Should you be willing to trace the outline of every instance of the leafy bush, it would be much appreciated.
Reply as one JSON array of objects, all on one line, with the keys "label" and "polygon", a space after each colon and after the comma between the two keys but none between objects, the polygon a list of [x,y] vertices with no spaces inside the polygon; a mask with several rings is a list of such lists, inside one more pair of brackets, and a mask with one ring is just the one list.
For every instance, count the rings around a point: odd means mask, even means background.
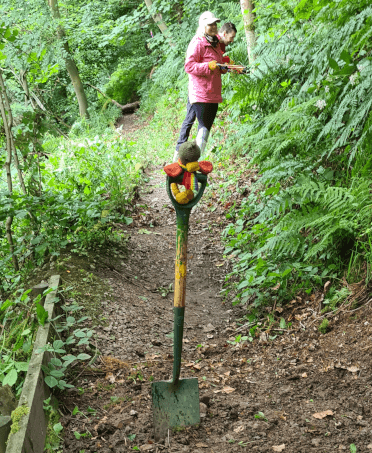
[{"label": "leafy bush", "polygon": [[226,253],[233,258],[233,271],[228,277],[229,284],[226,290],[235,292],[235,302],[250,303],[257,308],[272,302],[274,292],[279,299],[288,300],[301,290],[309,293],[326,279],[340,277],[349,263],[353,250],[363,254],[368,263],[363,278],[369,279],[371,264],[370,231],[372,198],[370,173],[371,149],[367,142],[372,132],[372,70],[369,41],[371,9],[369,2],[317,2],[317,7],[305,0],[301,2],[286,1],[275,4],[262,0],[257,8],[258,20],[257,68],[249,77],[233,78],[232,111],[235,118],[244,118],[235,134],[228,138],[226,147],[234,150],[259,168],[260,177],[252,186],[239,208],[232,208],[229,214],[232,222],[223,233],[227,244]]},{"label": "leafy bush", "polygon": [[131,101],[133,101],[136,94],[141,85],[150,71],[151,63],[151,59],[148,57],[134,57],[126,59],[118,65],[117,69],[111,74],[109,82],[106,84],[104,89],[106,94],[111,98],[122,104],[125,104]]}]

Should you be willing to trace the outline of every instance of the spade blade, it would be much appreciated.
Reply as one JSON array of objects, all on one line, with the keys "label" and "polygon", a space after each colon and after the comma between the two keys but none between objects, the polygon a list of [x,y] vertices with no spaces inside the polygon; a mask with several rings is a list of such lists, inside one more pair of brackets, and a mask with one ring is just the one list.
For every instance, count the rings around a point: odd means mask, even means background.
[{"label": "spade blade", "polygon": [[179,380],[176,384],[168,381],[163,381],[152,383],[153,416],[155,433],[155,440],[157,441],[166,437],[168,429],[183,427],[200,423],[199,395],[198,380],[195,378]]}]

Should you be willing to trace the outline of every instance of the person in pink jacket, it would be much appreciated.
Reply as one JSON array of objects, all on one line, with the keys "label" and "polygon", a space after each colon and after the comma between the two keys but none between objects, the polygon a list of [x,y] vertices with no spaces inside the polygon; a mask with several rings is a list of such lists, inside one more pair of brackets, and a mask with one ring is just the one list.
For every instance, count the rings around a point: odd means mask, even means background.
[{"label": "person in pink jacket", "polygon": [[[185,64],[185,70],[189,76],[189,103],[197,118],[199,123],[196,142],[200,149],[202,154],[205,149],[211,128],[213,124],[217,111],[219,102],[222,102],[221,89],[222,85],[221,78],[221,73],[216,63],[223,64],[223,52],[217,34],[217,23],[221,20],[216,18],[213,13],[206,11],[199,17],[199,27],[196,34],[188,46]],[[178,148],[181,143],[178,143],[176,149],[174,157],[174,161],[178,161]]]}]

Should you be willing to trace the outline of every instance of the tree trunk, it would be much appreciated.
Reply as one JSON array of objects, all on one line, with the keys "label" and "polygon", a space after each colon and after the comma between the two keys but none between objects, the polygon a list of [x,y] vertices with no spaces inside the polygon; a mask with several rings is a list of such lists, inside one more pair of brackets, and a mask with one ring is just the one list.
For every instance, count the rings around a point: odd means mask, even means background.
[{"label": "tree trunk", "polygon": [[249,62],[251,64],[253,63],[256,57],[254,53],[254,49],[256,41],[255,33],[254,29],[255,29],[254,23],[255,17],[255,13],[253,13],[255,6],[253,0],[240,0],[241,9],[243,17],[245,31],[247,43],[247,47]]},{"label": "tree trunk", "polygon": [[[79,75],[78,69],[71,55],[68,42],[67,41],[64,29],[59,24],[57,33],[59,39],[63,41],[63,47],[66,53],[65,64],[73,85],[78,102],[80,115],[82,117],[90,117],[87,110],[88,106],[87,99],[85,93],[84,88]],[[60,15],[57,0],[48,0],[49,5],[51,9],[54,19],[60,20]]]},{"label": "tree trunk", "polygon": [[145,5],[146,3],[147,8],[153,19],[164,36],[172,47],[174,46],[174,43],[173,43],[167,26],[162,18],[162,15],[159,13],[155,13],[151,12],[153,5],[152,0],[145,0]]},{"label": "tree trunk", "polygon": [[1,101],[1,109],[4,109],[4,116],[2,113],[4,123],[4,127],[7,140],[7,148],[9,144],[10,150],[13,154],[18,175],[19,181],[23,194],[26,195],[27,193],[22,172],[21,167],[20,169],[19,161],[14,141],[13,135],[11,130],[13,126],[13,119],[12,112],[8,97],[6,92],[1,70],[0,71],[0,79]]},{"label": "tree trunk", "polygon": [[[11,137],[8,120],[6,112],[7,112],[6,103],[3,97],[4,93],[6,97],[5,87],[2,76],[2,72],[0,69],[0,110],[2,118],[5,131],[6,139],[6,156],[5,165],[7,180],[8,190],[10,195],[12,195],[12,185],[11,170],[12,150]],[[13,264],[15,271],[19,271],[19,267],[18,260],[14,252],[14,246],[11,226],[13,221],[13,217],[9,216],[6,220],[5,225],[6,233],[6,237],[8,241],[10,252],[12,256]]]}]

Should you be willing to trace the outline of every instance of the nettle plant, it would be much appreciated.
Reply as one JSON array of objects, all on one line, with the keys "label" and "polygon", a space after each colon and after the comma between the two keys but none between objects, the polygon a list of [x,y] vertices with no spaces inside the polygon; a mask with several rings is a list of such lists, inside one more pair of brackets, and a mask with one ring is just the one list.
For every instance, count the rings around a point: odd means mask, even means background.
[{"label": "nettle plant", "polygon": [[41,304],[41,299],[54,289],[48,288],[43,295],[39,295],[32,300],[30,296],[31,289],[26,291],[20,290],[12,297],[0,303],[0,383],[3,385],[15,386],[16,394],[20,394],[28,367],[30,358],[32,353],[32,347],[38,326],[45,324],[48,314]]},{"label": "nettle plant", "polygon": [[[79,312],[83,308],[74,303],[70,306],[62,306],[62,309],[69,315],[64,320],[56,324],[56,321],[65,318],[64,314],[58,316],[50,321],[54,324],[55,331],[59,338],[41,348],[36,351],[37,353],[48,352],[53,356],[47,365],[41,366],[44,372],[46,384],[51,388],[57,387],[61,390],[75,387],[67,383],[65,377],[68,366],[77,361],[85,361],[91,358],[90,354],[82,353],[76,355],[67,353],[68,346],[75,345],[75,349],[88,345],[94,331],[85,327],[79,328],[78,326],[89,318],[88,316],[83,316],[77,319],[71,314]],[[64,341],[59,334],[63,332],[71,333]]]}]

